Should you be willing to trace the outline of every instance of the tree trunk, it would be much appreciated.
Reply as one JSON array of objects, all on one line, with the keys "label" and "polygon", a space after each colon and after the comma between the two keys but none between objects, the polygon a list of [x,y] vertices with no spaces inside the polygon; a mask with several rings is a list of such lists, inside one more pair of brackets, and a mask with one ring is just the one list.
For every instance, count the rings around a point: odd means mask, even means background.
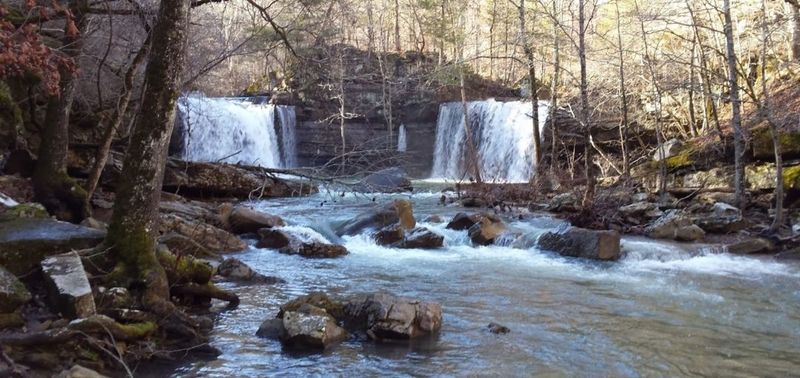
[{"label": "tree trunk", "polygon": [[624,177],[628,177],[630,172],[628,150],[629,128],[627,91],[625,79],[624,54],[621,26],[621,18],[619,10],[619,1],[615,1],[615,5],[617,24],[618,56],[620,83],[621,106],[622,120],[620,127],[620,141],[622,157],[622,171]]},{"label": "tree trunk", "polygon": [[95,156],[95,161],[86,184],[86,202],[87,212],[91,210],[91,200],[99,182],[102,173],[109,156],[111,145],[115,136],[121,125],[128,107],[133,87],[133,81],[134,75],[146,56],[149,48],[150,40],[149,35],[148,36],[134,58],[125,74],[122,92],[118,98],[115,110],[104,131],[103,138]]},{"label": "tree trunk", "polygon": [[768,21],[766,0],[761,0],[762,16],[762,40],[761,53],[760,72],[762,84],[762,111],[768,122],[774,151],[776,170],[776,185],[774,193],[775,201],[775,215],[769,230],[774,232],[779,230],[784,224],[783,208],[784,192],[783,166],[781,146],[778,127],[771,113],[768,81],[766,69],[769,38]]},{"label": "tree trunk", "polygon": [[541,139],[539,127],[538,96],[538,85],[535,68],[534,54],[533,50],[528,41],[528,34],[526,29],[525,10],[525,1],[521,0],[518,8],[520,27],[520,38],[522,43],[528,69],[530,85],[532,108],[531,119],[532,117],[532,141],[533,157],[530,181],[532,182],[538,177],[537,172],[539,164],[541,160]]},{"label": "tree trunk", "polygon": [[394,9],[395,16],[394,35],[395,49],[397,52],[401,52],[400,26],[399,21],[400,23],[400,11],[399,0],[394,0],[395,11]]},{"label": "tree trunk", "polygon": [[734,186],[737,205],[743,211],[747,203],[745,188],[745,183],[744,156],[745,150],[741,116],[741,104],[740,100],[737,70],[737,58],[735,50],[730,4],[730,0],[723,0],[723,10],[725,23],[724,28],[726,43],[726,54],[729,73],[730,96],[732,112],[731,124],[734,131],[734,143],[735,165]]},{"label": "tree trunk", "polygon": [[700,62],[700,76],[703,83],[704,111],[704,115],[706,119],[710,118],[713,123],[722,148],[725,149],[725,140],[723,135],[719,118],[719,114],[717,105],[713,98],[711,76],[709,73],[708,62],[703,43],[702,37],[700,33],[700,24],[689,1],[687,0],[686,4],[691,17],[694,37],[697,42],[699,62]]},{"label": "tree trunk", "polygon": [[791,60],[796,62],[800,62],[800,1],[796,0],[786,0],[790,5],[792,13],[791,27],[792,29]]},{"label": "tree trunk", "polygon": [[463,55],[461,65],[459,68],[459,75],[460,89],[463,111],[465,137],[469,153],[468,159],[469,159],[468,165],[471,169],[473,176],[472,178],[478,183],[482,183],[479,158],[477,150],[470,127],[470,122],[464,76]]},{"label": "tree trunk", "polygon": [[558,131],[557,128],[556,115],[558,107],[558,93],[559,77],[561,69],[560,64],[560,45],[558,35],[559,31],[559,27],[557,19],[558,15],[558,10],[557,1],[552,1],[553,21],[553,75],[551,86],[551,101],[549,114],[550,128],[551,133],[550,170],[551,180],[555,181],[555,169],[557,160],[559,156],[557,146]]},{"label": "tree trunk", "polygon": [[[67,163],[69,140],[69,121],[73,100],[75,96],[78,73],[67,69],[61,69],[60,92],[48,99],[44,127],[42,131],[38,158],[33,177],[34,199],[44,205],[50,213],[55,214],[58,218],[78,223],[87,216],[84,206],[86,192],[67,175]],[[83,34],[86,28],[87,21],[83,11],[89,6],[86,0],[71,3],[70,11],[74,16],[76,34],[65,31],[63,42],[63,52],[73,60],[77,60],[81,54]]]},{"label": "tree trunk", "polygon": [[596,179],[593,169],[593,153],[591,143],[591,127],[589,119],[589,105],[585,36],[587,30],[585,8],[585,0],[579,0],[579,31],[578,35],[579,39],[578,49],[580,66],[580,120],[584,129],[585,142],[584,151],[584,166],[586,178],[586,187],[582,203],[585,210],[593,205],[595,191]]},{"label": "tree trunk", "polygon": [[109,226],[106,243],[110,247],[117,264],[112,277],[134,278],[143,287],[142,302],[146,308],[158,314],[169,315],[174,313],[174,306],[169,300],[169,287],[166,275],[155,254],[156,239],[158,230],[158,211],[168,145],[175,119],[175,109],[184,62],[189,16],[190,0],[161,0],[158,19],[152,33],[152,45],[145,74],[148,85],[130,142],[117,188],[113,217]]}]

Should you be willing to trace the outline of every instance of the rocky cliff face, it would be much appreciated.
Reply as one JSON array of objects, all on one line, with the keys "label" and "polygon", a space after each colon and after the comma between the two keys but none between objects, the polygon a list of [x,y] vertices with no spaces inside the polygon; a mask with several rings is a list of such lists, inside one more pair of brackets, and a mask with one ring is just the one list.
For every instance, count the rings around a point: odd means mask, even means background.
[{"label": "rocky cliff face", "polygon": [[[294,94],[278,101],[297,106],[297,146],[299,165],[304,166],[320,166],[345,153],[359,152],[360,159],[348,160],[351,170],[372,171],[395,165],[403,166],[412,177],[428,177],[431,169],[439,102],[461,100],[456,73],[452,68],[437,67],[435,58],[412,52],[401,54],[384,54],[370,53],[347,46],[340,45],[304,52],[304,59],[295,63],[291,85]],[[469,99],[482,99],[488,97],[511,97],[515,93],[511,90],[471,74],[466,76]],[[401,125],[405,126],[407,147],[405,152],[397,152],[399,129]],[[344,150],[340,128],[341,109],[343,103],[345,113]]]}]

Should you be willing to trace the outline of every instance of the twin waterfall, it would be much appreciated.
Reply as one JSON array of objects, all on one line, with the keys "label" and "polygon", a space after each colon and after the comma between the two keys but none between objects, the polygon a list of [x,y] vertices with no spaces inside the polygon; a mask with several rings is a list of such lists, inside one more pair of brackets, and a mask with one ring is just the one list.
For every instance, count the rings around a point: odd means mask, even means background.
[{"label": "twin waterfall", "polygon": [[175,126],[181,128],[183,153],[181,158],[191,161],[224,162],[275,168],[286,168],[296,166],[295,136],[296,120],[294,107],[259,103],[257,98],[213,98],[194,95],[181,97],[178,103],[179,123]]},{"label": "twin waterfall", "polygon": [[[492,100],[467,102],[471,133],[476,147],[482,179],[486,182],[527,182],[532,174],[533,146],[533,132],[531,118],[531,103],[522,101],[501,102]],[[468,161],[469,153],[464,125],[463,103],[458,102],[440,104],[437,126],[433,167],[431,177],[437,179],[468,180],[470,176]],[[549,103],[541,100],[538,104],[539,117],[538,126],[541,134],[548,113]]]},{"label": "twin waterfall", "polygon": [[[266,104],[262,98],[217,98],[189,95],[180,98],[178,105],[181,158],[192,161],[225,162],[276,168],[297,167],[296,138],[296,120],[294,107]],[[530,102],[518,101],[502,102],[491,100],[467,102],[471,131],[477,152],[482,179],[487,182],[527,182],[532,175],[532,127]],[[469,150],[464,127],[463,104],[459,102],[441,104],[438,116],[431,178],[437,179],[469,180],[468,163]],[[405,125],[401,125],[398,130],[397,151],[405,152],[409,143]],[[549,106],[548,102],[540,101],[538,127],[543,128]]]}]

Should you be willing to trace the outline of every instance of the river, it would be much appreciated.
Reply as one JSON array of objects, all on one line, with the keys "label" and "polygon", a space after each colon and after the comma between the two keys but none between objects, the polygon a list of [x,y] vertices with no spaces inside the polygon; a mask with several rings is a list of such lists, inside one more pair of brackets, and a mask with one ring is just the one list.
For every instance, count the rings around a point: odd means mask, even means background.
[{"label": "river", "polygon": [[[438,250],[401,250],[377,246],[364,235],[339,240],[351,253],[343,258],[326,260],[306,259],[257,248],[235,255],[261,273],[284,278],[288,283],[271,286],[223,283],[223,287],[237,293],[242,300],[237,309],[222,311],[216,320],[211,343],[224,353],[216,360],[190,363],[173,371],[173,376],[248,377],[271,376],[621,376],[625,377],[705,375],[724,376],[788,376],[800,373],[800,266],[776,262],[770,258],[742,257],[722,253],[712,246],[674,244],[633,237],[623,239],[624,258],[614,263],[600,263],[566,258],[536,249],[526,250],[495,246],[472,248],[465,231],[445,230],[445,223],[419,223],[445,235],[445,248]],[[277,313],[280,304],[312,290],[336,294],[384,291],[399,295],[441,302],[444,309],[444,325],[439,337],[406,344],[347,342],[317,354],[284,353],[279,342],[254,336],[261,322]],[[433,213],[448,221],[460,208],[438,206],[439,191],[431,187],[429,192],[397,195],[366,195],[323,193],[305,198],[278,199],[251,203],[258,209],[284,217],[291,228],[334,240],[329,225],[349,219],[365,208],[397,198],[411,198],[418,222]],[[509,224],[532,235],[563,226],[563,222],[544,215],[527,214]],[[510,334],[494,335],[485,328],[492,321],[510,327]]]}]

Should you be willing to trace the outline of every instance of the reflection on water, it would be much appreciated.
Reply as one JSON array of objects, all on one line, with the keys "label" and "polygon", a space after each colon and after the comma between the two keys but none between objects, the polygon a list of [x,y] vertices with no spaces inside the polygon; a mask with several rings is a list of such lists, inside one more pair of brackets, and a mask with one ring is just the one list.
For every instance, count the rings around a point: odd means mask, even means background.
[{"label": "reflection on water", "polygon": [[[516,249],[509,247],[470,247],[465,233],[444,229],[444,224],[422,224],[446,235],[444,250],[400,250],[376,246],[367,238],[358,235],[341,240],[352,254],[336,260],[311,260],[255,248],[237,256],[263,274],[279,276],[288,282],[277,286],[222,284],[240,295],[242,303],[237,309],[220,313],[211,342],[225,353],[215,361],[194,363],[172,372],[177,376],[190,375],[229,377],[332,375],[364,376],[385,375],[527,376],[532,375],[664,376],[687,375],[744,376],[789,376],[800,371],[800,268],[764,259],[718,254],[712,248],[694,247],[633,238],[622,241],[626,257],[618,263],[596,263],[563,258],[544,251]],[[320,354],[293,355],[283,352],[279,343],[254,336],[262,320],[275,315],[281,303],[314,290],[340,294],[381,291],[442,302],[444,309],[444,325],[440,337],[407,345],[347,342]],[[371,197],[321,194],[310,199],[286,199],[257,203],[262,209],[282,216],[296,229],[306,229],[309,237],[331,239],[330,224],[347,219],[362,209],[374,205]],[[460,209],[437,206],[439,193],[413,195],[417,220],[429,214],[440,214],[446,219]],[[530,233],[558,227],[561,221],[529,215],[526,220],[512,222],[512,226]],[[494,336],[484,328],[492,321],[507,325],[513,332]],[[408,194],[376,198],[377,203]]]}]

